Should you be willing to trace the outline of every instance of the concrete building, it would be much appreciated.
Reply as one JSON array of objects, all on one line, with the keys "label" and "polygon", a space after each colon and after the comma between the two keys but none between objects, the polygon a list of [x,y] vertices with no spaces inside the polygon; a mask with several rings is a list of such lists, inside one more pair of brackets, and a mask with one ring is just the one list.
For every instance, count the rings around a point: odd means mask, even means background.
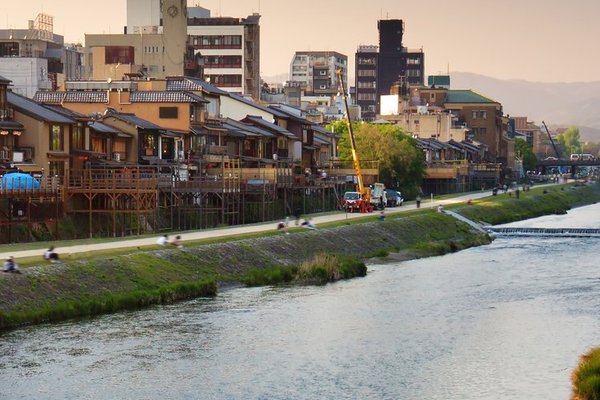
[{"label": "concrete building", "polygon": [[127,23],[124,34],[116,35],[86,35],[86,44],[87,78],[95,80],[120,79],[125,75],[139,73],[154,78],[163,79],[169,76],[183,76],[202,77],[215,86],[227,91],[250,96],[258,100],[260,93],[260,15],[254,14],[246,18],[210,17],[210,11],[201,7],[186,7],[186,0],[127,0]]},{"label": "concrete building", "polygon": [[402,87],[407,88],[411,86],[422,86],[424,82],[424,54],[422,49],[412,50],[404,47],[402,42],[404,29],[403,20],[378,20],[379,40],[379,46],[359,46],[356,56],[355,72],[356,101],[361,107],[363,119],[373,121],[380,110],[380,96],[390,94],[391,87],[399,82]]},{"label": "concrete building", "polygon": [[[163,12],[160,21],[162,26],[146,26],[132,25],[132,30],[138,29],[138,33],[127,34],[127,27],[124,34],[85,35],[85,50],[86,78],[96,80],[119,80],[126,74],[140,74],[156,78],[163,78],[167,76],[179,76],[184,74],[185,60],[187,49],[187,6],[185,0],[162,0]],[[135,0],[128,0],[128,12],[134,12],[131,7],[138,6],[146,10],[142,15],[148,14],[152,16],[156,13],[155,7]],[[147,22],[147,18],[140,17],[139,23]]]},{"label": "concrete building", "polygon": [[53,34],[53,17],[39,13],[35,20],[28,21],[28,29],[0,29],[0,74],[13,82],[12,91],[31,98],[38,89],[54,89],[62,84],[66,80],[72,80],[81,79],[83,75],[83,53],[81,47],[74,45],[65,46],[64,39],[61,35]]},{"label": "concrete building", "polygon": [[189,18],[188,23],[188,32],[190,43],[190,68],[195,67],[194,63],[198,63],[202,67],[204,78],[213,85],[225,91],[246,95],[256,99],[260,98],[260,14],[254,14],[244,18],[219,17],[215,18]]},{"label": "concrete building", "polygon": [[347,76],[347,56],[337,52],[325,51],[300,51],[296,52],[290,64],[289,80],[293,82],[302,82],[306,83],[305,95],[310,96],[335,96],[339,90],[338,79],[336,71],[340,70],[345,87],[348,87]]}]

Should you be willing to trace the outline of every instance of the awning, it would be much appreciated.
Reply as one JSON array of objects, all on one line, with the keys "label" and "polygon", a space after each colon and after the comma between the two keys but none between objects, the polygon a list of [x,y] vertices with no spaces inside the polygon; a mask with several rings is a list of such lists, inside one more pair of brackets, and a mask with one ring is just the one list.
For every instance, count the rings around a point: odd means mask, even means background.
[{"label": "awning", "polygon": [[15,121],[12,121],[0,120],[0,130],[8,130],[10,131],[17,130],[21,131],[24,130],[24,126],[20,123]]},{"label": "awning", "polygon": [[168,131],[162,131],[160,132],[160,136],[164,137],[175,138],[181,138],[183,134],[175,132],[167,130]]},{"label": "awning", "polygon": [[17,169],[23,172],[39,172],[43,171],[41,167],[35,164],[12,164],[12,167]]}]

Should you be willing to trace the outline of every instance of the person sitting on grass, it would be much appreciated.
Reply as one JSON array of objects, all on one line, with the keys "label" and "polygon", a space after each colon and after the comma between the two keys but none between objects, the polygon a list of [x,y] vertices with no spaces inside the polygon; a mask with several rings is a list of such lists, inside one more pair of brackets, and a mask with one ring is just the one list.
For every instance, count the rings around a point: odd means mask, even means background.
[{"label": "person sitting on grass", "polygon": [[169,242],[172,245],[179,249],[182,249],[183,247],[183,245],[181,243],[181,236],[179,235],[177,235],[173,240]]},{"label": "person sitting on grass", "polygon": [[3,272],[12,273],[21,273],[15,261],[14,260],[13,256],[9,256],[5,261],[4,265]]},{"label": "person sitting on grass", "polygon": [[59,257],[57,253],[54,250],[54,246],[50,246],[49,249],[44,252],[43,257],[44,259],[53,263],[57,262],[59,261]]},{"label": "person sitting on grass", "polygon": [[314,224],[310,218],[309,219],[305,219],[302,223],[301,226],[305,228],[313,230],[316,229],[316,225]]},{"label": "person sitting on grass", "polygon": [[169,242],[168,235],[165,234],[157,239],[157,244],[164,246],[168,244],[169,244]]}]

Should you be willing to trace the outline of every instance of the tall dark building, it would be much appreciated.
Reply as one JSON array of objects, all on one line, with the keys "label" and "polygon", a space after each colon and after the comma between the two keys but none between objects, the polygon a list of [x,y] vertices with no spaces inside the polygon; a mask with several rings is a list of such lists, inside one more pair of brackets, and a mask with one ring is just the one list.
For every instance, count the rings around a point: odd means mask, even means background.
[{"label": "tall dark building", "polygon": [[356,97],[356,102],[361,108],[363,120],[374,120],[380,109],[380,96],[390,94],[390,89],[395,83],[400,83],[400,87],[409,88],[407,86],[424,85],[424,54],[422,50],[410,50],[403,46],[402,42],[404,30],[403,20],[379,20],[378,24],[379,36],[379,46],[359,46],[356,56],[356,71],[355,75]]}]

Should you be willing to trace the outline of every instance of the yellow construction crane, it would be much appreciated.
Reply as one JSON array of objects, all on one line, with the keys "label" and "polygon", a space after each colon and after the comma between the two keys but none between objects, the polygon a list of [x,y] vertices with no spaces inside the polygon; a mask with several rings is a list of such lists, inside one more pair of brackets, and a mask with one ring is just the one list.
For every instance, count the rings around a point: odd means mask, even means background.
[{"label": "yellow construction crane", "polygon": [[357,179],[356,190],[360,195],[361,200],[357,205],[361,213],[362,212],[370,212],[374,210],[371,204],[371,189],[364,185],[363,177],[361,172],[360,163],[356,147],[356,144],[351,121],[345,88],[342,76],[342,71],[338,69],[336,72],[338,78],[338,82],[345,109],[345,116],[348,127],[348,129],[350,140],[353,164]]}]

